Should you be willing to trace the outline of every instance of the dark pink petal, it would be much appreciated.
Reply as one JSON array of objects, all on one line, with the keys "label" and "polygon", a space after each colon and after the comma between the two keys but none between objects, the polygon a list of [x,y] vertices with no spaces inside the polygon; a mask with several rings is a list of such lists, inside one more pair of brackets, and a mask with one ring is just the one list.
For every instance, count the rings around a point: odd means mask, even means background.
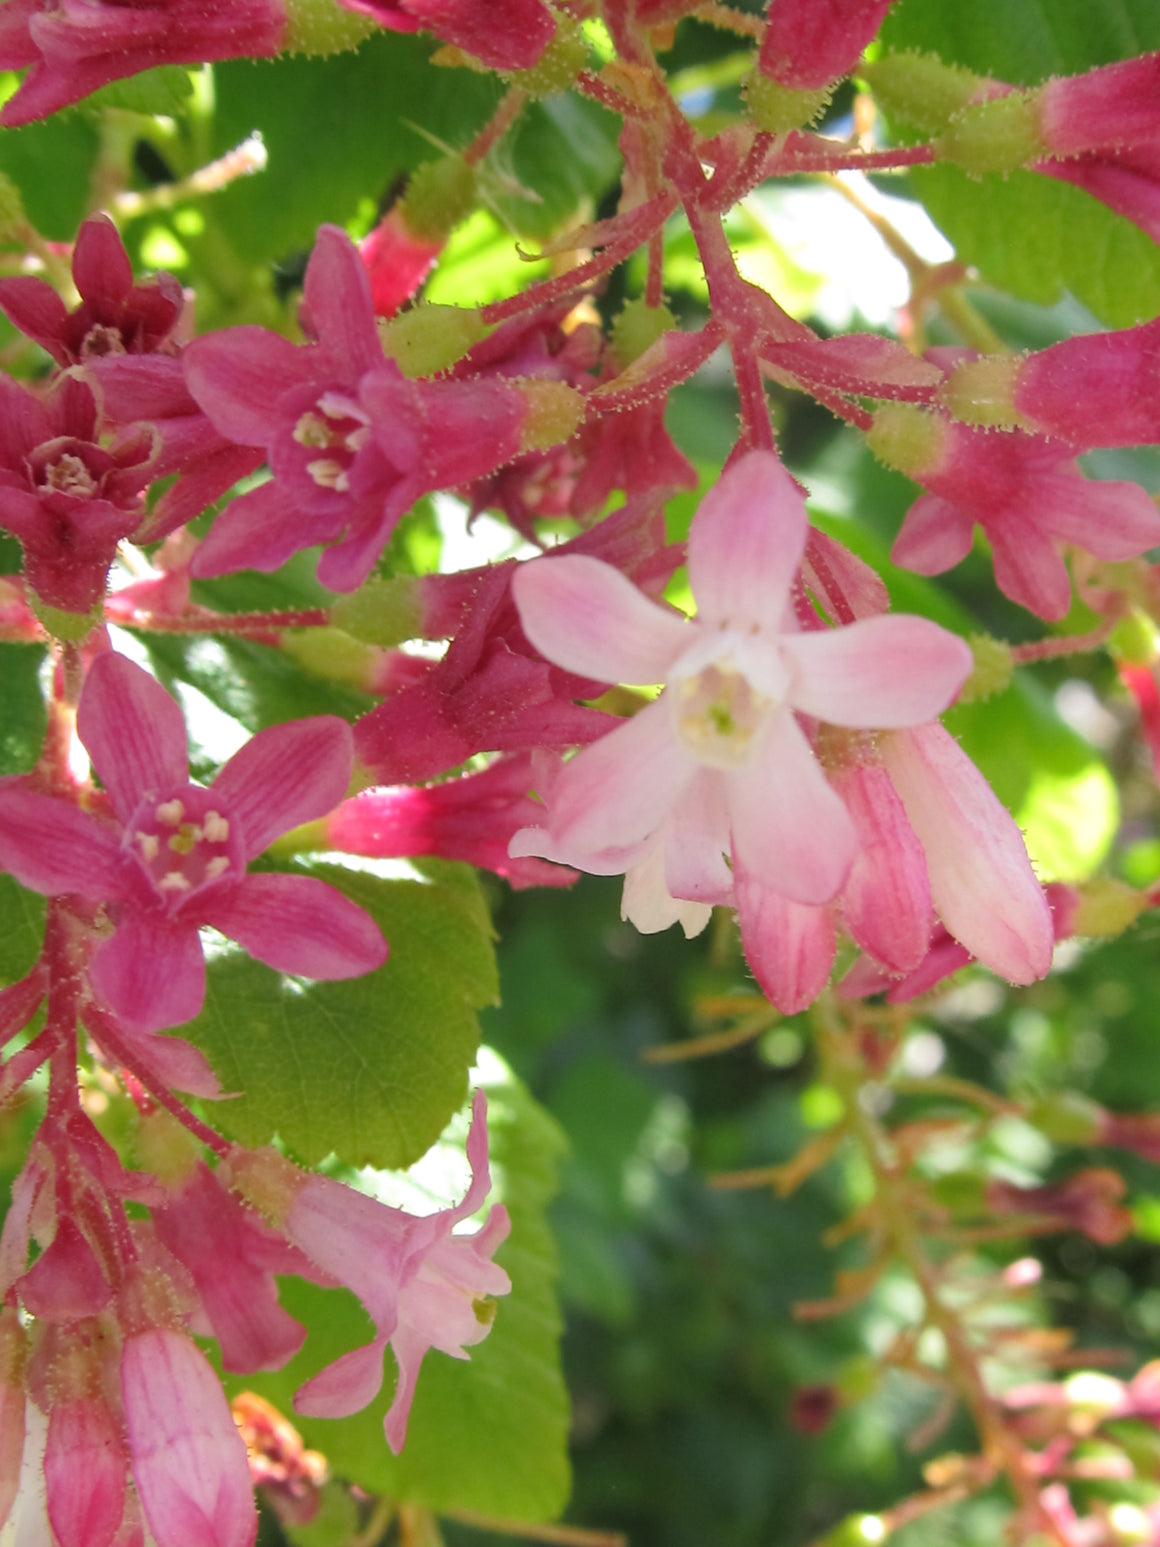
[{"label": "dark pink petal", "polygon": [[106,215],[94,215],[82,223],[75,243],[72,264],[73,279],[82,297],[102,312],[115,313],[126,299],[133,285],[132,266],[115,225]]},{"label": "dark pink petal", "polygon": [[117,1425],[107,1404],[99,1399],[56,1403],[50,1413],[44,1459],[44,1475],[48,1518],[60,1547],[108,1547],[123,1519],[126,1491],[126,1460]]},{"label": "dark pink petal", "polygon": [[865,619],[845,627],[786,636],[782,641],[782,658],[793,665],[796,675],[789,698],[794,708],[830,723],[869,729],[918,724],[934,718],[949,705],[973,668],[973,656],[967,643],[927,619],[902,615]]},{"label": "dark pink petal", "polygon": [[57,292],[44,280],[32,276],[18,275],[0,279],[0,309],[17,329],[40,344],[60,365],[69,363],[68,351],[60,341],[68,316],[68,311]]},{"label": "dark pink petal", "polygon": [[346,979],[374,970],[386,960],[387,945],[378,926],[367,913],[332,886],[312,877],[277,874],[247,875],[239,886],[206,902],[205,920],[241,945],[251,955],[278,971],[318,980]]},{"label": "dark pink petal", "polygon": [[190,1339],[172,1330],[156,1328],[126,1339],[121,1362],[121,1384],[134,1480],[151,1534],[161,1547],[251,1547],[258,1529],[245,1446],[236,1427],[218,1377]]},{"label": "dark pink petal", "polygon": [[764,993],[783,1014],[792,1015],[809,1006],[826,985],[834,958],[835,938],[830,908],[798,904],[740,872],[735,878],[739,923],[745,956]]},{"label": "dark pink petal", "polygon": [[288,507],[286,492],[275,479],[245,494],[234,498],[216,518],[207,537],[195,553],[191,566],[192,574],[198,578],[208,578],[248,568],[264,572],[273,572],[303,548],[329,539],[336,535],[334,520],[314,517],[308,520]]},{"label": "dark pink petal", "polygon": [[142,798],[154,794],[164,797],[174,786],[188,783],[186,728],[180,706],[153,677],[124,656],[111,651],[97,657],[89,668],[76,718],[79,735],[122,823],[128,821]]},{"label": "dark pink petal", "polygon": [[698,621],[709,626],[754,624],[775,630],[780,624],[792,582],[802,559],[808,527],[804,498],[776,456],[769,452],[752,452],[735,462],[703,499],[691,527],[688,545],[689,580],[698,608]]},{"label": "dark pink petal", "polygon": [[1013,528],[995,526],[991,531],[993,565],[997,586],[1012,600],[1048,621],[1058,621],[1066,615],[1071,605],[1071,583],[1067,568],[1053,541],[1026,520]]},{"label": "dark pink petal", "polygon": [[345,380],[354,380],[365,372],[383,365],[383,353],[377,334],[368,273],[356,247],[341,227],[325,224],[318,229],[315,245],[304,276],[303,321],[331,357],[331,362]]},{"label": "dark pink petal", "polygon": [[230,816],[240,823],[246,861],[261,853],[275,837],[304,822],[324,817],[341,803],[349,787],[354,744],[349,724],[335,716],[318,716],[261,730],[226,763],[211,786]]},{"label": "dark pink petal", "polygon": [[850,812],[861,845],[842,895],[842,907],[847,927],[859,945],[893,972],[908,972],[916,968],[926,954],[933,921],[933,906],[922,847],[884,768],[875,764],[857,764],[832,774],[834,785]]},{"label": "dark pink petal", "polygon": [[644,684],[663,682],[676,656],[691,643],[692,631],[682,616],[651,601],[619,571],[601,561],[579,554],[539,560],[519,567],[513,577],[512,592],[525,633],[539,652],[556,665],[601,682]]},{"label": "dark pink petal", "polygon": [[69,1320],[96,1314],[107,1305],[111,1297],[111,1287],[92,1247],[73,1219],[67,1216],[59,1219],[53,1241],[42,1253],[20,1282],[20,1300],[32,1315],[51,1320]]},{"label": "dark pink petal", "polygon": [[201,337],[188,344],[181,358],[189,391],[220,433],[233,442],[261,446],[267,445],[284,421],[279,406],[284,393],[312,379],[306,351],[273,332],[257,326],[244,325]]},{"label": "dark pink petal", "polygon": [[222,1095],[221,1085],[203,1053],[183,1038],[174,1035],[132,1031],[95,1005],[90,1005],[84,1015],[86,1026],[110,1059],[123,1065],[138,1077],[204,1099],[219,1099]]},{"label": "dark pink petal", "polygon": [[121,849],[117,835],[97,819],[66,800],[60,800],[13,785],[0,788],[0,867],[9,872],[24,886],[52,897],[74,893],[98,901],[115,899],[121,895]]},{"label": "dark pink petal", "polygon": [[305,1416],[334,1418],[348,1416],[365,1408],[377,1395],[382,1385],[384,1353],[387,1340],[386,1334],[382,1334],[371,1343],[347,1353],[331,1363],[297,1390],[294,1399],[295,1410]]},{"label": "dark pink petal", "polygon": [[98,948],[89,969],[89,981],[96,995],[131,1032],[153,1032],[186,1023],[200,1012],[204,1000],[205,984],[204,960],[196,926],[169,921],[161,914],[126,907],[113,937]]},{"label": "dark pink petal", "polygon": [[1135,557],[1160,544],[1160,514],[1154,501],[1139,484],[1123,481],[1086,479],[1081,477],[1057,476],[1043,481],[1036,489],[1042,503],[1042,523],[1056,538],[1075,543],[1101,558],[1115,561]]},{"label": "dark pink petal", "polygon": [[937,495],[927,494],[920,497],[911,507],[891,551],[891,559],[897,565],[925,575],[939,574],[959,563],[970,551],[974,524],[970,511]]}]

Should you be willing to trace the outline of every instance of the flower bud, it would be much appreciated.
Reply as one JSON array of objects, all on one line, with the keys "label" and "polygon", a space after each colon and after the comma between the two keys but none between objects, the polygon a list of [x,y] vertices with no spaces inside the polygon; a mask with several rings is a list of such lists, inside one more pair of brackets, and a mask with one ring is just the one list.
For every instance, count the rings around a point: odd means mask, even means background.
[{"label": "flower bud", "polygon": [[915,405],[892,403],[883,406],[875,413],[872,426],[867,435],[867,444],[876,458],[887,466],[916,478],[939,463],[944,451],[945,429],[937,415]]},{"label": "flower bud", "polygon": [[587,63],[589,50],[580,24],[565,16],[558,19],[555,36],[537,62],[528,68],[514,72],[510,80],[530,97],[540,99],[549,97],[566,91]]},{"label": "flower bud", "polygon": [[457,224],[473,211],[476,203],[476,175],[474,169],[462,157],[454,155],[423,163],[413,172],[400,206],[408,229],[416,238],[442,241]]},{"label": "flower bud", "polygon": [[985,634],[977,634],[967,639],[974,659],[972,672],[960,692],[958,702],[962,704],[983,701],[1006,689],[1010,683],[1014,668],[1014,659],[1011,648],[1006,642]]},{"label": "flower bud", "polygon": [[447,305],[423,304],[393,317],[379,328],[385,354],[396,362],[404,375],[410,379],[432,375],[450,368],[492,331],[483,323],[477,310]]},{"label": "flower bud", "polygon": [[959,66],[945,64],[935,54],[908,53],[890,55],[859,65],[858,75],[870,85],[877,104],[888,113],[931,133],[942,131],[952,117],[967,107],[987,86],[987,80]]},{"label": "flower bud", "polygon": [[963,362],[954,369],[943,386],[940,397],[945,407],[957,418],[969,424],[998,428],[1032,427],[1023,420],[1016,407],[1015,399],[1020,370],[1025,363],[1024,356],[985,356],[979,359]]},{"label": "flower bud", "polygon": [[580,392],[564,383],[545,379],[521,379],[513,382],[527,401],[528,409],[521,431],[520,454],[546,449],[569,439],[585,418],[585,400]]},{"label": "flower bud", "polygon": [[623,370],[635,362],[664,332],[677,328],[677,319],[666,305],[651,306],[641,297],[627,302],[612,323],[612,339],[618,362]]},{"label": "flower bud", "polygon": [[284,51],[318,57],[355,49],[375,30],[373,20],[343,8],[334,0],[285,0],[287,23],[283,44]]},{"label": "flower bud", "polygon": [[938,144],[942,158],[958,163],[973,177],[988,173],[1009,173],[1048,153],[1038,128],[1037,99],[1035,94],[1014,93],[968,107],[951,119]]}]

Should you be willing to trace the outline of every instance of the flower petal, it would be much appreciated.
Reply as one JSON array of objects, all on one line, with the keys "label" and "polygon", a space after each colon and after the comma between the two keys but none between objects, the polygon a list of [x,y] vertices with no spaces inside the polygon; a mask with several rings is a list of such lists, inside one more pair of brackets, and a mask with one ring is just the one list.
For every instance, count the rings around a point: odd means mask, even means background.
[{"label": "flower petal", "polygon": [[315,245],[304,275],[303,320],[328,353],[334,366],[350,381],[383,363],[382,349],[377,336],[368,272],[353,242],[340,227],[325,224],[318,229]]},{"label": "flower petal", "polygon": [[1012,983],[1026,984],[1044,976],[1050,967],[1055,937],[1049,904],[1032,870],[1020,830],[973,764],[943,727],[932,724],[879,737],[882,758],[905,808],[908,819],[924,847],[934,904],[949,932],[976,957]]},{"label": "flower petal", "polygon": [[374,1400],[382,1385],[386,1335],[382,1334],[372,1342],[342,1355],[297,1389],[294,1398],[294,1409],[303,1416],[332,1418],[345,1417],[362,1410]]},{"label": "flower petal", "polygon": [[809,1006],[826,985],[835,955],[835,938],[830,908],[797,904],[741,871],[735,881],[741,937],[746,958],[763,991],[783,1014],[792,1015]]},{"label": "flower petal", "polygon": [[115,1422],[106,1402],[91,1400],[59,1401],[51,1409],[44,1459],[44,1475],[48,1516],[55,1536],[62,1547],[108,1547],[123,1519],[126,1490],[126,1459]]},{"label": "flower petal", "polygon": [[333,980],[359,976],[382,965],[388,949],[378,926],[368,914],[334,887],[311,876],[268,874],[247,875],[237,887],[211,899],[206,909],[206,921],[237,942],[254,957],[278,971],[318,980]]},{"label": "flower petal", "polygon": [[965,558],[971,547],[974,523],[972,515],[968,510],[936,495],[924,494],[912,505],[891,550],[891,559],[894,564],[924,575],[935,575],[953,567]]},{"label": "flower petal", "polygon": [[617,569],[597,559],[577,554],[535,560],[518,568],[512,582],[512,592],[525,633],[539,652],[552,662],[582,676],[604,682],[644,684],[663,682],[676,656],[689,645],[693,631],[679,615],[652,602]]},{"label": "flower petal", "polygon": [[700,622],[710,626],[755,624],[777,629],[804,550],[808,528],[805,501],[790,475],[772,452],[755,451],[736,461],[703,499],[692,524],[688,545],[688,571]]},{"label": "flower petal", "polygon": [[0,788],[0,867],[28,888],[52,897],[75,893],[98,901],[115,899],[119,895],[120,843],[114,832],[70,802],[13,785]]},{"label": "flower petal", "polygon": [[798,710],[833,724],[872,729],[914,725],[930,720],[947,707],[973,668],[972,652],[963,640],[928,620],[910,615],[869,618],[843,627],[782,637],[781,654],[795,667],[797,676],[790,693],[790,703]]},{"label": "flower petal", "polygon": [[886,771],[878,764],[858,764],[833,774],[833,782],[852,816],[861,846],[841,898],[846,925],[858,944],[893,972],[908,972],[916,968],[926,954],[933,921],[933,906],[922,848]]},{"label": "flower petal", "polygon": [[774,713],[751,765],[725,775],[735,870],[739,864],[756,884],[774,889],[792,901],[811,905],[829,901],[842,887],[858,848],[854,827],[842,801],[829,784],[804,735],[790,710]]},{"label": "flower petal", "polygon": [[256,734],[227,762],[210,786],[232,818],[239,822],[247,862],[262,852],[274,838],[295,826],[328,815],[347,795],[353,757],[353,739],[349,724],[335,716],[320,716],[271,727]]},{"label": "flower petal", "polygon": [[250,1547],[256,1536],[257,1522],[245,1446],[235,1425],[219,1379],[191,1339],[173,1330],[157,1327],[126,1339],[121,1360],[121,1384],[134,1480],[152,1537],[166,1547]]},{"label": "flower petal", "polygon": [[186,384],[193,397],[218,431],[234,443],[266,447],[283,422],[279,401],[286,392],[313,379],[309,352],[263,327],[242,325],[197,338],[187,346],[182,355]]},{"label": "flower petal", "polygon": [[130,1031],[153,1032],[184,1023],[201,1012],[205,989],[204,960],[196,927],[188,923],[171,923],[161,915],[126,907],[113,937],[98,947],[89,970],[89,982],[98,997]]},{"label": "flower petal", "polygon": [[124,656],[111,651],[97,657],[89,668],[76,718],[79,735],[121,821],[127,822],[144,795],[163,794],[188,781],[186,727],[180,706],[152,676]]},{"label": "flower petal", "polygon": [[1014,529],[994,525],[989,529],[992,545],[992,559],[996,585],[1012,600],[1048,621],[1058,621],[1066,615],[1071,605],[1071,582],[1067,567],[1050,536],[1025,520]]}]

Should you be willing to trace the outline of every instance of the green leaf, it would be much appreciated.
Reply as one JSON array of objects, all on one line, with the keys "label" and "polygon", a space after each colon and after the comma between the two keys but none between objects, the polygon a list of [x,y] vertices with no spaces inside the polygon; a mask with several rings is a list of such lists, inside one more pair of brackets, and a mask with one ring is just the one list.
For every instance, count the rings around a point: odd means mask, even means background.
[{"label": "green leaf", "polygon": [[244,1093],[213,1108],[213,1119],[225,1134],[251,1146],[279,1136],[301,1161],[315,1165],[331,1152],[350,1165],[406,1166],[425,1152],[462,1101],[467,1074],[480,1038],[476,1011],[499,997],[490,921],[473,870],[432,860],[415,869],[416,879],[394,881],[329,865],[311,866],[310,873],[335,885],[378,921],[392,949],[387,963],[376,972],[344,982],[309,983],[279,975],[228,945],[211,954],[205,1010],[181,1032],[205,1052],[227,1091]]},{"label": "green leaf", "polygon": [[115,108],[147,115],[176,115],[182,111],[193,90],[189,70],[176,65],[163,65],[123,79],[111,82],[84,100],[85,108]]},{"label": "green leaf", "polygon": [[0,874],[0,984],[7,985],[18,981],[27,975],[39,957],[43,945],[46,908],[45,898],[21,887],[8,875]]},{"label": "green leaf", "polygon": [[[553,1519],[565,1505],[569,1488],[567,1451],[568,1405],[559,1365],[560,1316],[555,1295],[556,1253],[545,1210],[556,1189],[556,1165],[566,1145],[560,1130],[495,1054],[487,1052],[475,1082],[487,1090],[493,1201],[503,1201],[511,1216],[513,1231],[496,1256],[512,1278],[512,1293],[500,1300],[491,1333],[462,1363],[432,1352],[423,1363],[403,1454],[393,1458],[385,1443],[381,1421],[394,1392],[388,1364],[387,1390],[364,1412],[342,1421],[294,1418],[308,1445],[329,1456],[333,1470],[369,1490],[440,1512],[467,1510],[521,1520]],[[303,1352],[281,1372],[230,1378],[230,1389],[253,1388],[290,1414],[294,1390],[331,1360],[368,1340],[370,1329],[365,1314],[349,1294],[290,1280],[283,1282],[283,1304],[310,1329]],[[466,1132],[466,1114],[461,1113],[439,1143],[461,1153]],[[464,1193],[463,1181],[437,1203],[446,1206]]]},{"label": "green leaf", "polygon": [[[570,93],[530,105],[514,131],[511,153],[511,171],[517,181],[535,194],[533,201],[515,196],[495,201],[516,230],[529,236],[548,237],[581,208],[590,219],[604,193],[616,185],[623,165],[616,142],[621,122],[605,109]],[[504,165],[509,148],[502,142],[489,164]]]},{"label": "green leaf", "polygon": [[0,647],[0,775],[28,772],[32,769],[40,755],[46,733],[47,717],[39,676],[45,653],[42,647],[3,643]]},{"label": "green leaf", "polygon": [[0,129],[0,168],[19,189],[29,220],[44,237],[71,242],[88,209],[90,180],[98,149],[98,127],[92,119],[77,112],[18,129]]}]

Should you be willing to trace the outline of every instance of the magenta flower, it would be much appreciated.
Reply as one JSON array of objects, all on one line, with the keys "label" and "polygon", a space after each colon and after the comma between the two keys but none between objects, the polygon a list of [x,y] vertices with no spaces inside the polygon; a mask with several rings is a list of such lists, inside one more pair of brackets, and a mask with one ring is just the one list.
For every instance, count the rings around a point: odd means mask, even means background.
[{"label": "magenta flower", "polygon": [[121,1359],[121,1390],[134,1480],[151,1536],[162,1547],[251,1547],[257,1531],[257,1519],[244,1444],[235,1425],[219,1379],[191,1339],[170,1328],[154,1327],[126,1338]]},{"label": "magenta flower", "polygon": [[150,353],[176,348],[172,338],[184,305],[182,285],[172,276],[162,272],[150,283],[134,285],[131,264],[116,228],[107,216],[95,215],[82,224],[75,243],[72,261],[73,280],[83,300],[70,312],[54,288],[45,280],[24,274],[0,279],[0,309],[14,326],[41,345],[63,368],[110,355]]},{"label": "magenta flower", "polygon": [[210,577],[246,567],[272,571],[301,549],[321,543],[330,545],[319,563],[319,580],[334,590],[351,590],[365,580],[399,518],[427,491],[469,484],[518,454],[529,403],[516,387],[500,380],[408,381],[380,349],[367,271],[350,239],[337,227],[323,226],[306,271],[302,321],[314,342],[299,347],[277,334],[250,325],[195,339],[182,356],[190,391],[219,432],[239,444],[265,448],[273,480],[231,502],[215,523],[194,561],[193,574]]},{"label": "magenta flower", "polygon": [[11,127],[42,118],[112,82],[162,64],[192,64],[238,57],[270,57],[280,50],[286,22],[282,0],[9,0],[0,7],[0,68],[16,70],[31,66],[19,89],[0,112],[0,125]]},{"label": "magenta flower", "polygon": [[43,399],[0,374],[0,525],[19,539],[24,552],[26,578],[33,591],[47,604],[70,612],[85,613],[102,598],[118,542],[135,531],[144,516],[143,488],[156,476],[157,439],[148,424],[128,427],[110,439],[103,435],[92,388],[72,376],[63,377]]},{"label": "magenta flower", "polygon": [[356,1293],[377,1329],[373,1341],[340,1357],[301,1387],[295,1398],[296,1411],[313,1416],[342,1417],[362,1409],[374,1399],[382,1385],[384,1352],[389,1341],[398,1365],[398,1382],[385,1421],[386,1438],[394,1453],[401,1451],[420,1366],[429,1347],[465,1360],[465,1349],[485,1339],[491,1326],[494,1297],[510,1292],[508,1274],[490,1259],[510,1229],[506,1208],[493,1206],[485,1225],[474,1234],[453,1234],[453,1227],[477,1211],[490,1191],[485,1095],[476,1091],[466,1149],[473,1176],[464,1200],[453,1207],[422,1218],[391,1208],[328,1177],[300,1172],[275,1152],[235,1150],[226,1164],[238,1189],[272,1216],[276,1227],[330,1277]]},{"label": "magenta flower", "polygon": [[772,0],[757,66],[765,77],[796,90],[825,88],[854,70],[864,49],[874,38],[892,0]]},{"label": "magenta flower", "polygon": [[543,0],[338,0],[347,9],[370,17],[382,27],[407,33],[425,29],[475,57],[492,70],[511,71],[533,67],[555,35],[555,20]]},{"label": "magenta flower", "polygon": [[533,853],[602,874],[628,871],[652,856],[655,897],[717,902],[732,870],[796,903],[821,904],[844,885],[860,845],[845,802],[828,782],[798,717],[866,729],[921,724],[945,708],[970,670],[970,653],[964,643],[925,619],[873,617],[842,628],[799,631],[791,595],[809,531],[805,504],[792,480],[772,453],[754,452],[735,463],[701,504],[690,534],[687,566],[699,613],[692,623],[646,599],[612,566],[581,556],[535,560],[518,571],[513,588],[524,629],[546,658],[585,676],[608,682],[668,683],[663,696],[566,764],[549,796],[545,827],[516,834],[513,853]]},{"label": "magenta flower", "polygon": [[49,895],[76,894],[105,904],[115,932],[96,947],[88,973],[92,991],[130,1031],[151,1032],[186,1021],[200,1011],[206,980],[198,928],[211,924],[275,970],[318,979],[346,978],[370,971],[384,961],[387,948],[374,921],[332,887],[305,875],[245,874],[245,866],[282,831],[330,811],[346,793],[353,753],[347,723],[327,715],[261,731],[227,763],[209,789],[189,783],[184,721],[178,705],[151,676],[123,657],[109,652],[93,662],[81,699],[77,729],[107,793],[113,821],[13,783],[0,790],[0,864],[26,886]]}]

